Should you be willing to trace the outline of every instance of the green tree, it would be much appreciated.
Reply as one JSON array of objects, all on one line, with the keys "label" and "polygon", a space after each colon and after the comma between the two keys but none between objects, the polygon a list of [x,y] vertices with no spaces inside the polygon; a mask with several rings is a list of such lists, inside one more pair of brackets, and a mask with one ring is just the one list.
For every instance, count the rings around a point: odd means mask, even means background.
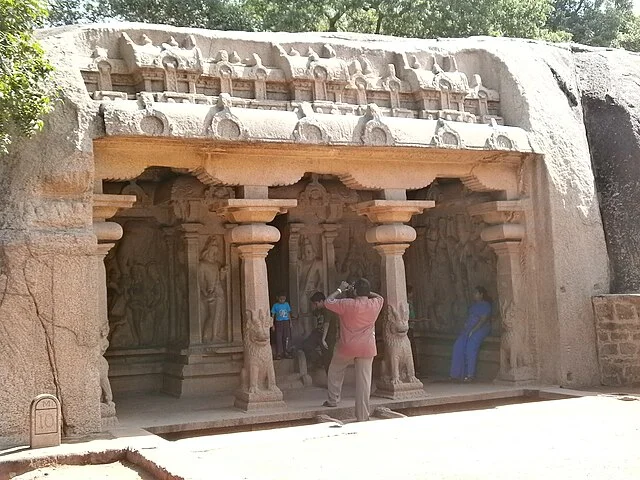
[{"label": "green tree", "polygon": [[555,0],[553,9],[547,23],[547,28],[551,31],[565,31],[571,34],[573,42],[594,46],[612,46],[621,33],[627,29],[627,24],[633,21],[633,0]]},{"label": "green tree", "polygon": [[251,18],[239,2],[231,0],[184,0],[180,1],[172,0],[108,0],[102,4],[106,16],[128,21],[135,21],[201,28],[225,30],[254,30]]},{"label": "green tree", "polygon": [[0,0],[0,154],[4,154],[15,136],[29,136],[42,128],[42,117],[52,108],[47,83],[53,68],[45,58],[43,51],[33,36],[34,28],[38,27],[46,16],[46,10],[39,0]]},{"label": "green tree", "polygon": [[245,6],[257,20],[259,30],[306,31],[352,31],[424,38],[435,37],[452,37],[474,35],[496,35],[530,37],[538,36],[545,24],[551,9],[551,0],[329,0],[245,0]]},{"label": "green tree", "polygon": [[640,16],[634,16],[626,25],[624,31],[619,33],[618,38],[613,42],[613,46],[636,52],[640,52]]},{"label": "green tree", "polygon": [[99,3],[99,0],[49,0],[48,5],[49,9],[48,24],[52,26],[56,26],[100,21],[107,17],[108,9]]}]

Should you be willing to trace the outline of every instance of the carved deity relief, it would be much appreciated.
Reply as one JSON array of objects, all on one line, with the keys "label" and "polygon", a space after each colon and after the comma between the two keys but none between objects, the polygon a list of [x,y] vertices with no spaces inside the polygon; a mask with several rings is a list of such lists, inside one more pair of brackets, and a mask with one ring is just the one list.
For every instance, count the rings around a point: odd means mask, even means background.
[{"label": "carved deity relief", "polygon": [[366,220],[362,217],[354,217],[351,222],[342,229],[339,236],[336,240],[336,270],[338,277],[338,281],[346,281],[350,283],[362,277],[366,278],[370,281],[373,291],[381,292],[381,277],[380,272],[381,258],[365,240],[365,236],[367,228]]},{"label": "carved deity relief", "polygon": [[[466,194],[460,184],[449,184],[441,186],[436,184],[430,189],[428,198],[436,200],[436,208],[416,218],[415,224],[420,232],[417,239],[408,250],[407,260],[408,281],[414,288],[415,304],[418,316],[426,319],[427,330],[445,333],[458,333],[465,320],[468,307],[473,300],[472,295],[475,286],[485,286],[493,300],[497,300],[496,273],[497,258],[494,252],[480,237],[480,231],[487,226],[479,217],[471,217],[466,210],[466,206],[479,200],[471,194]],[[496,302],[493,318],[494,326],[493,333],[498,334],[500,329],[498,305]],[[417,265],[410,259],[419,259],[425,265]]]},{"label": "carved deity relief", "polygon": [[299,311],[301,316],[305,316],[309,314],[310,306],[310,297],[317,291],[323,292],[325,290],[324,285],[324,279],[326,275],[323,264],[322,255],[317,253],[316,248],[311,240],[308,236],[303,235],[300,240],[301,244],[299,252],[298,265],[299,299]]},{"label": "carved deity relief", "polygon": [[334,223],[341,220],[346,206],[357,203],[358,197],[356,192],[347,188],[340,182],[333,181],[326,186],[320,182],[318,174],[311,174],[311,179],[302,192],[298,195],[298,205],[293,213],[293,218],[304,223]]},{"label": "carved deity relief", "polygon": [[221,246],[222,240],[221,236],[210,236],[201,252],[198,271],[201,306],[200,310],[202,330],[202,339],[204,343],[215,341],[226,341],[227,310],[226,279],[228,267],[224,265],[224,250]]},{"label": "carved deity relief", "polygon": [[167,338],[169,294],[167,280],[168,273],[166,259],[166,247],[159,228],[148,219],[131,219],[123,224],[124,235],[106,259],[108,306],[108,311],[110,326],[110,342],[114,348],[118,348],[161,345],[165,343]]}]

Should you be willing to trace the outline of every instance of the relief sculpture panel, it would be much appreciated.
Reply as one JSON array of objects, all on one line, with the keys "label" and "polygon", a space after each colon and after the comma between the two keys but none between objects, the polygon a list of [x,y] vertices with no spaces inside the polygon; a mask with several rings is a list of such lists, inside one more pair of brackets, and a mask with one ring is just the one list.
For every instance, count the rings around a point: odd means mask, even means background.
[{"label": "relief sculpture panel", "polygon": [[223,237],[215,235],[208,238],[200,254],[199,275],[199,283],[201,306],[200,310],[202,330],[202,338],[204,344],[214,341],[222,341],[226,340],[227,312],[226,277],[229,269],[224,263]]},{"label": "relief sculpture panel", "polygon": [[466,210],[467,206],[480,201],[476,194],[469,193],[458,183],[443,185],[434,185],[425,197],[436,200],[436,208],[416,218],[414,224],[418,232],[418,237],[407,252],[408,283],[413,286],[417,316],[426,320],[426,329],[436,332],[457,334],[464,324],[468,306],[472,303],[472,293],[475,286],[484,286],[494,300],[493,334],[499,334],[500,324],[496,282],[496,254],[480,237],[480,233],[486,225],[481,219],[469,215]]},{"label": "relief sculpture panel", "polygon": [[151,219],[131,219],[123,223],[124,234],[122,239],[106,258],[108,305],[110,328],[110,343],[113,348],[121,348],[162,345],[167,341],[169,295],[167,282],[168,272],[166,257],[166,246],[160,230]]}]

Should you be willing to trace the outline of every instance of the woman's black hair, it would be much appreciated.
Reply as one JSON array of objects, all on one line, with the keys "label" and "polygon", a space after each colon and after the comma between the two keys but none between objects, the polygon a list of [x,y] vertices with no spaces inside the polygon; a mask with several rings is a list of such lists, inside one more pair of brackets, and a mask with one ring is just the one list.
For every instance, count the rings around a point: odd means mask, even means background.
[{"label": "woman's black hair", "polygon": [[475,291],[477,291],[481,295],[483,300],[490,303],[492,302],[492,300],[488,293],[487,289],[484,287],[479,285],[475,287]]}]

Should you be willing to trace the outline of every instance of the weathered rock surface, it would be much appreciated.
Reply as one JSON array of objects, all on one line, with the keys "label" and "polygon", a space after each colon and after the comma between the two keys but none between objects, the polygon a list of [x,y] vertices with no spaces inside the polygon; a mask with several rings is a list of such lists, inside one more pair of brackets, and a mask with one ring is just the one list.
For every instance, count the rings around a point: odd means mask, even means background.
[{"label": "weathered rock surface", "polygon": [[640,67],[638,63],[640,57],[636,54],[615,50],[582,51],[576,54],[581,94],[581,100],[602,215],[612,270],[611,293],[640,293],[640,185]]}]

